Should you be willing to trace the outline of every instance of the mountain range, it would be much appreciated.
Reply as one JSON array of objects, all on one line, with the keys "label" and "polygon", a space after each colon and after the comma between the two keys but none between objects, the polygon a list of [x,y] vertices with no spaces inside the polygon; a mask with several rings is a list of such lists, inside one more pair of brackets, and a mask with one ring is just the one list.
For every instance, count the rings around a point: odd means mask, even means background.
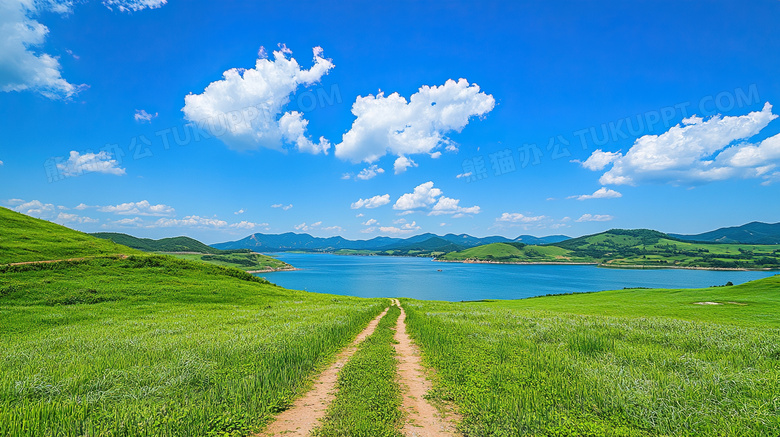
[{"label": "mountain range", "polygon": [[753,222],[738,226],[721,228],[713,231],[692,235],[668,234],[672,237],[687,241],[723,243],[760,244],[780,244],[780,223],[776,223],[772,224],[760,222]]},{"label": "mountain range", "polygon": [[448,234],[441,236],[430,233],[426,233],[406,238],[378,237],[368,240],[348,240],[338,236],[325,238],[317,237],[304,233],[264,234],[257,233],[237,241],[213,244],[212,247],[223,250],[240,249],[250,249],[258,251],[294,251],[298,250],[327,251],[343,249],[380,251],[389,250],[402,250],[455,251],[486,244],[501,242],[522,242],[528,244],[547,244],[563,241],[571,238],[563,235],[556,235],[544,237],[537,237],[526,235],[522,235],[513,240],[502,236],[474,237],[467,234]]}]

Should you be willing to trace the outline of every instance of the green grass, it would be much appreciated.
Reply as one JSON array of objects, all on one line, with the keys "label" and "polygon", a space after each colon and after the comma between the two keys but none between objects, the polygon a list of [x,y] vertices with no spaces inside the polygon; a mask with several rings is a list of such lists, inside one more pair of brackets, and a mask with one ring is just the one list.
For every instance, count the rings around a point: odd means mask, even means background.
[{"label": "green grass", "polygon": [[[455,402],[464,418],[461,428],[466,436],[666,436],[730,435],[751,436],[779,435],[780,428],[780,276],[741,285],[697,290],[630,290],[535,298],[518,301],[459,303],[428,302],[404,300],[410,333],[422,348],[425,362],[436,370],[435,399]],[[725,302],[715,306],[694,305],[701,301]]]},{"label": "green grass", "polygon": [[204,262],[226,267],[232,267],[247,271],[278,270],[292,269],[293,266],[270,256],[254,253],[232,253],[216,255],[202,254],[190,254],[170,253],[171,256],[192,261]]},{"label": "green grass", "polygon": [[127,234],[107,232],[105,233],[95,233],[89,234],[95,237],[113,241],[116,243],[147,252],[195,252],[207,254],[220,254],[228,252],[211,247],[201,242],[191,238],[183,236],[167,238],[157,240],[145,238],[138,238]]},{"label": "green grass", "polygon": [[320,437],[401,437],[400,429],[402,425],[401,402],[401,394],[397,379],[397,362],[394,344],[395,325],[400,313],[399,307],[391,306],[388,312],[378,325],[372,336],[362,342],[358,350],[340,372],[338,380],[338,390],[336,398],[329,408],[323,425],[313,433]]},{"label": "green grass", "polygon": [[63,226],[37,219],[0,207],[0,264],[34,261],[67,259],[90,256],[124,254],[138,254],[138,251],[106,240],[99,239],[83,233],[69,229]]},{"label": "green grass", "polygon": [[54,435],[59,436],[243,436],[260,429],[273,414],[286,408],[296,395],[307,389],[310,377],[382,310],[384,301],[288,291],[239,270],[157,256],[144,256],[125,259],[101,258],[87,261],[0,267],[0,436]]},{"label": "green grass", "polygon": [[604,233],[576,238],[553,244],[540,246],[509,243],[493,243],[443,255],[439,259],[453,261],[463,261],[468,260],[502,262],[556,262],[593,263],[606,266],[689,267],[767,269],[780,269],[780,245],[761,245],[698,243],[679,241],[659,232],[646,230],[611,230]]}]

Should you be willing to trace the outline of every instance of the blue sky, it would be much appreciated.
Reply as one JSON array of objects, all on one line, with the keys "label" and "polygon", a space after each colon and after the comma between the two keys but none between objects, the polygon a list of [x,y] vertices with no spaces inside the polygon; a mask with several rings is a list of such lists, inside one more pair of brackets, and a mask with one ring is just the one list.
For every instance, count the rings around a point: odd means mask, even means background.
[{"label": "blue sky", "polygon": [[0,163],[0,205],[86,231],[117,231],[145,237],[188,235],[212,243],[241,238],[254,232],[303,232],[359,238],[412,235],[424,232],[506,236],[564,234],[575,236],[615,228],[652,228],[668,232],[695,233],[751,221],[780,222],[780,120],[780,82],[776,81],[780,70],[780,2],[479,2],[300,3],[115,0],[70,2],[9,0],[0,5]]}]

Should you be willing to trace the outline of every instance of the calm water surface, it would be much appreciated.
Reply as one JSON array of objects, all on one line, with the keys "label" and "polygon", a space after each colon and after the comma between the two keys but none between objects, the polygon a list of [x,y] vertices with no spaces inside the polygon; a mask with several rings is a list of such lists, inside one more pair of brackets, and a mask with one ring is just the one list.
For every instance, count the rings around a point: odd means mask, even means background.
[{"label": "calm water surface", "polygon": [[581,292],[620,289],[625,287],[698,288],[724,284],[729,281],[737,284],[774,275],[778,272],[707,271],[701,270],[635,270],[598,268],[594,266],[464,264],[435,262],[427,258],[370,256],[346,256],[326,254],[298,254],[282,253],[272,255],[300,269],[296,271],[270,273],[258,275],[286,288],[333,294],[363,297],[406,297],[418,299],[454,301],[488,299],[515,299],[555,293]]}]

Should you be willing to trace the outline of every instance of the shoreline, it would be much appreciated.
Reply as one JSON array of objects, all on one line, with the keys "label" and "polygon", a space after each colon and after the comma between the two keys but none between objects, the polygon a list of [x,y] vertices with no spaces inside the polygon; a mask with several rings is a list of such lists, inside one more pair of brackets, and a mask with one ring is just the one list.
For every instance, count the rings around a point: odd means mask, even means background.
[{"label": "shoreline", "polygon": [[247,273],[253,274],[262,273],[282,272],[287,271],[294,271],[301,270],[301,269],[290,266],[291,267],[274,268],[270,267],[266,269],[258,270],[249,270],[245,272]]},{"label": "shoreline", "polygon": [[780,271],[780,269],[766,268],[726,268],[695,266],[658,266],[636,265],[616,265],[592,262],[559,262],[551,261],[529,262],[508,262],[480,260],[442,260],[433,258],[433,261],[451,263],[478,264],[531,265],[589,265],[601,268],[626,269],[645,270],[675,269],[692,270],[725,271]]}]

